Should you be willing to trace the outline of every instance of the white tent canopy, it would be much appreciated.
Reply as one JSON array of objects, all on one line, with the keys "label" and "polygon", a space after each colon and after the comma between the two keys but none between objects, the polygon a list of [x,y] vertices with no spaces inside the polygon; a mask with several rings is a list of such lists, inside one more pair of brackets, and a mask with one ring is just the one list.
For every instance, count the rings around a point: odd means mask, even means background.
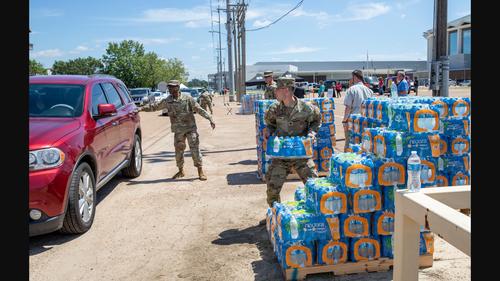
[{"label": "white tent canopy", "polygon": [[185,86],[182,82],[180,85],[180,89],[188,88],[189,87]]}]

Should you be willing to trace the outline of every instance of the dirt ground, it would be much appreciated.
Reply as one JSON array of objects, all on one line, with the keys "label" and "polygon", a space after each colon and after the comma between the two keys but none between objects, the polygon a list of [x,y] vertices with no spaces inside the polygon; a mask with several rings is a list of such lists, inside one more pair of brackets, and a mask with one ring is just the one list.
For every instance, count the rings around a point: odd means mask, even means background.
[{"label": "dirt ground", "polygon": [[[100,190],[97,195],[98,204],[93,226],[87,233],[77,236],[62,235],[57,233],[30,238],[30,280],[199,280],[281,280],[282,276],[264,226],[258,226],[258,222],[263,219],[267,208],[265,186],[256,176],[257,164],[254,115],[236,115],[238,106],[232,102],[233,114],[228,115],[222,97],[215,97],[214,117],[217,127],[212,131],[207,120],[197,116],[205,171],[209,180],[203,183],[197,179],[197,173],[187,152],[185,164],[186,178],[174,181],[169,178],[176,172],[173,141],[168,117],[159,116],[159,112],[140,112],[143,131],[144,165],[142,175],[138,178],[131,180],[118,176]],[[420,280],[470,280],[470,258],[441,239],[436,238],[435,244],[434,267],[420,271]],[[366,273],[334,278],[326,274],[307,278],[307,280],[392,280],[392,271],[384,273]],[[337,148],[343,149],[343,132],[340,121],[343,115],[342,98],[336,100]],[[292,200],[298,181],[288,181],[282,191],[282,200]],[[470,96],[470,89],[450,89],[451,96]],[[418,95],[430,95],[428,91],[421,90]]]}]

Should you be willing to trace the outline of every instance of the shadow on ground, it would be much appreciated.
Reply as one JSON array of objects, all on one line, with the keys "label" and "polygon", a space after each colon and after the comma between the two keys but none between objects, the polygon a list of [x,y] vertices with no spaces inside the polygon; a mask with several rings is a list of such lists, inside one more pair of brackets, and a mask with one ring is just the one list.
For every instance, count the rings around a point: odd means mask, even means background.
[{"label": "shadow on ground", "polygon": [[179,182],[191,182],[199,179],[197,178],[199,177],[195,177],[191,178],[183,178],[177,179],[167,178],[151,180],[131,181],[129,181],[127,185],[131,185],[150,184],[162,183]]},{"label": "shadow on ground", "polygon": [[148,163],[155,163],[172,161],[172,158],[175,158],[175,152],[165,151],[160,151],[162,152],[148,154],[144,154],[143,156],[143,160]]},{"label": "shadow on ground", "polygon": [[253,171],[249,172],[233,173],[227,175],[226,177],[228,185],[246,185],[259,184],[263,184],[263,180],[262,182],[257,176],[257,171]]},{"label": "shadow on ground", "polygon": [[[63,244],[79,237],[84,234],[74,235],[76,234],[63,234],[57,231],[50,233],[46,234],[32,237],[29,238],[29,254],[30,256],[39,254],[52,249],[54,246]],[[105,185],[99,189],[96,195],[96,207],[122,182],[129,180],[120,174],[116,176]]]},{"label": "shadow on ground", "polygon": [[238,162],[232,163],[228,164],[230,165],[257,165],[258,163],[258,161],[256,160],[243,160]]},{"label": "shadow on ground", "polygon": [[224,231],[219,234],[219,239],[212,241],[212,244],[225,246],[239,244],[255,244],[260,254],[261,260],[255,261],[251,264],[253,269],[256,281],[282,280],[282,276],[279,265],[275,257],[271,243],[269,241],[265,225],[259,226],[252,226],[248,228],[240,230],[236,229],[232,229]]}]

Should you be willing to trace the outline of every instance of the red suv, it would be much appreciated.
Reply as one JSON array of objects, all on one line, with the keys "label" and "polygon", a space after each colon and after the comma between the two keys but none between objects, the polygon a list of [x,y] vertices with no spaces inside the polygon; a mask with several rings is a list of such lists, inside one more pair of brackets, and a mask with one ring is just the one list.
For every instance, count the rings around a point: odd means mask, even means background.
[{"label": "red suv", "polygon": [[65,233],[85,233],[91,226],[95,215],[96,205],[96,191],[104,185],[120,171],[127,177],[138,177],[142,170],[142,156],[140,119],[137,108],[132,100],[124,83],[115,77],[103,75],[80,76],[76,75],[55,75],[53,76],[30,76],[29,89],[29,230],[30,236],[51,232],[59,229]]}]

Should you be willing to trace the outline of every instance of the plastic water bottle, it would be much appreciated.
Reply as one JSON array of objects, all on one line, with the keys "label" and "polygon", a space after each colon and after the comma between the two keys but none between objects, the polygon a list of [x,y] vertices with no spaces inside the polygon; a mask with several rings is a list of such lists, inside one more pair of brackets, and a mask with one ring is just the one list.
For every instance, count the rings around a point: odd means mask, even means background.
[{"label": "plastic water bottle", "polygon": [[332,247],[331,252],[331,259],[334,261],[335,265],[339,261],[343,254],[342,249],[340,246],[336,245]]},{"label": "plastic water bottle", "polygon": [[275,155],[278,155],[278,153],[280,150],[280,138],[277,137],[279,136],[275,136],[274,140],[273,141],[274,146],[273,147],[273,151]]},{"label": "plastic water bottle", "polygon": [[411,155],[408,159],[407,163],[408,179],[407,184],[408,190],[412,192],[416,192],[420,191],[421,185],[421,162],[419,156],[418,156],[416,151],[411,151]]},{"label": "plastic water bottle", "polygon": [[391,98],[397,99],[398,98],[397,87],[395,82],[394,81],[391,85],[391,89],[390,94],[391,92]]},{"label": "plastic water bottle", "polygon": [[403,152],[403,143],[402,138],[400,133],[397,133],[396,138],[396,150],[397,156],[401,156]]},{"label": "plastic water bottle", "polygon": [[294,216],[292,214],[290,217],[290,228],[291,238],[293,239],[297,239],[298,237],[298,224]]},{"label": "plastic water bottle", "polygon": [[291,138],[289,137],[285,137],[283,140],[283,144],[282,148],[281,156],[289,157],[292,156],[292,151],[293,143]]}]

